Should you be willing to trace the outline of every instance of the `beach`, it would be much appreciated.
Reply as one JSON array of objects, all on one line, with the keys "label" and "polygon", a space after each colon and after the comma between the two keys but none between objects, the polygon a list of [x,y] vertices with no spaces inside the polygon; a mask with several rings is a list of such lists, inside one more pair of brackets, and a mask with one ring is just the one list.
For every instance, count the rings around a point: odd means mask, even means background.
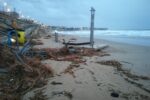
[{"label": "beach", "polygon": [[64,1],[60,0],[0,0],[0,100],[150,100],[150,19],[149,21],[150,14],[146,13],[150,11],[149,1],[135,0],[112,1],[102,0],[68,0]]},{"label": "beach", "polygon": [[[150,80],[149,73],[150,69],[149,65],[150,65],[149,61],[150,55],[149,53],[150,47],[142,46],[132,45],[121,43],[112,42],[104,40],[96,39],[95,44],[96,47],[100,46],[104,44],[108,45],[108,47],[102,50],[102,55],[84,56],[82,57],[83,63],[74,64],[70,61],[56,61],[55,59],[51,60],[51,59],[42,60],[42,63],[51,66],[54,72],[54,76],[52,78],[48,78],[48,84],[41,88],[34,89],[33,91],[27,93],[23,98],[23,100],[29,100],[29,98],[35,95],[38,91],[42,91],[43,94],[47,96],[48,100],[85,100],[83,99],[90,100],[117,100],[115,99],[122,100],[149,100],[150,88]],[[67,41],[71,38],[77,38],[76,42],[88,41],[88,38],[79,37],[75,36],[61,35],[59,37],[60,42],[56,44],[54,37],[50,38],[45,38],[43,37],[39,39],[44,43],[41,45],[34,46],[39,49],[46,48],[61,48],[65,45],[62,44],[62,39],[65,39]],[[88,45],[84,47],[89,47]]]}]

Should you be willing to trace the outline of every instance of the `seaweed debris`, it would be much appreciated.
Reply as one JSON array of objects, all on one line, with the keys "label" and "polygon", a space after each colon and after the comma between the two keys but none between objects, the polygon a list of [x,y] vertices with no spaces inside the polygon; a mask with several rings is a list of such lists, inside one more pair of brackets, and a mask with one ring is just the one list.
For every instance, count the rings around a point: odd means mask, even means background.
[{"label": "seaweed debris", "polygon": [[46,78],[53,75],[53,72],[50,66],[41,64],[40,60],[36,58],[30,58],[22,57],[22,58],[25,63],[23,63],[19,62],[17,58],[16,59],[16,55],[12,52],[10,48],[4,46],[0,46],[1,51],[0,54],[0,58],[1,68],[8,70],[8,73],[7,73],[3,75],[0,74],[0,96],[1,100],[21,100],[22,96],[26,93],[34,88],[38,87],[42,87],[43,86],[47,83]]},{"label": "seaweed debris", "polygon": [[30,100],[48,100],[47,95],[44,94],[42,90],[38,90],[40,91],[35,91],[35,93],[33,97],[30,97]]},{"label": "seaweed debris", "polygon": [[63,96],[61,95],[65,96],[70,100],[72,100],[73,96],[71,93],[72,92],[64,91],[55,91],[53,92],[52,93],[52,97],[55,96]]},{"label": "seaweed debris", "polygon": [[70,64],[70,66],[65,69],[63,73],[67,73],[71,75],[72,75],[73,79],[74,78],[76,77],[74,73],[74,68],[77,68],[81,65],[77,64]]},{"label": "seaweed debris", "polygon": [[143,85],[134,81],[135,80],[140,80],[138,79],[146,80],[150,80],[150,78],[145,76],[139,76],[131,73],[130,70],[127,70],[123,69],[122,64],[119,62],[115,60],[110,60],[106,61],[100,61],[96,63],[104,65],[112,66],[117,69],[117,71],[121,73],[126,81],[132,84],[133,84],[138,87],[149,93],[150,93],[150,90],[144,87],[143,86]]},{"label": "seaweed debris", "polygon": [[130,78],[134,80],[142,79],[143,80],[150,80],[150,78],[145,76],[141,76],[135,75],[130,72],[130,70],[127,70],[123,69],[122,64],[119,62],[115,60],[110,60],[106,61],[102,61],[96,62],[99,64],[112,66],[116,68],[118,72],[119,71],[123,73],[123,74]]},{"label": "seaweed debris", "polygon": [[102,56],[100,57],[105,56],[107,56],[110,55],[106,53],[101,51],[96,51],[95,49],[89,48],[79,47],[73,48],[74,52],[70,52],[70,48],[63,47],[61,48],[50,48],[38,49],[34,48],[33,51],[38,51],[36,52],[41,51],[42,51],[46,52],[47,56],[46,60],[47,59],[50,59],[58,61],[70,61],[76,63],[83,63],[87,62],[83,59],[82,60],[83,56],[91,57],[94,56]]}]

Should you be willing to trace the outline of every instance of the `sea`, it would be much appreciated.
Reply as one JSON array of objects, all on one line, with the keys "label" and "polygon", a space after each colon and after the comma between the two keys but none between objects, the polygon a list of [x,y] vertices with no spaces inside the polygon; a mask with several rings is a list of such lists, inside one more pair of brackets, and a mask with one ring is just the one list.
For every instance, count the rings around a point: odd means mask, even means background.
[{"label": "sea", "polygon": [[[130,44],[144,46],[150,46],[150,30],[95,30],[94,33],[94,39],[100,39],[116,42]],[[70,35],[76,35],[81,37],[85,37],[89,38],[90,36],[90,31],[62,31],[59,33]]]}]

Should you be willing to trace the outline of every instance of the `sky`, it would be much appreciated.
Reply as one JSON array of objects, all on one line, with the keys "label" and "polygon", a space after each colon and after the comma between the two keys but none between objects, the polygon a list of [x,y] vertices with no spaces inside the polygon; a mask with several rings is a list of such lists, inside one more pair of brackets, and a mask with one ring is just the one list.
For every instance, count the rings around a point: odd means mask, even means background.
[{"label": "sky", "polygon": [[37,20],[45,24],[50,25],[64,26],[79,27],[84,26],[89,27],[90,25],[90,7],[94,7],[96,11],[95,14],[95,27],[105,27],[111,29],[150,29],[150,0],[0,0],[0,1],[4,1],[8,3],[8,4],[12,9],[15,8],[17,12],[21,12],[24,16],[28,16]]}]

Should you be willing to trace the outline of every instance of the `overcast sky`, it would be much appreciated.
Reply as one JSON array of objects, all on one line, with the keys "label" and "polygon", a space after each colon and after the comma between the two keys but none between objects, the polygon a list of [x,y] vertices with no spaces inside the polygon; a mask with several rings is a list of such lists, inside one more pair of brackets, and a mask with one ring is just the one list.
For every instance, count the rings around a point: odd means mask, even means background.
[{"label": "overcast sky", "polygon": [[98,27],[106,27],[112,29],[150,29],[150,0],[4,0],[2,1],[7,1],[9,5],[13,8],[14,7],[17,11],[21,11],[25,16],[29,16],[49,25],[70,26],[80,27],[81,26],[90,26],[90,7],[92,6],[96,9],[95,18],[95,26]]}]

